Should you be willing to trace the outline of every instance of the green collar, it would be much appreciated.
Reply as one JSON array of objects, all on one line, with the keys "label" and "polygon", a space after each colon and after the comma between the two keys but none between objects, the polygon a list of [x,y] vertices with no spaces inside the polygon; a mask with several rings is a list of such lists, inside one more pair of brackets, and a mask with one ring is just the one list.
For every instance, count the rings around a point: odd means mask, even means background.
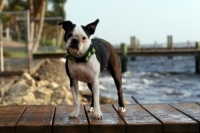
[{"label": "green collar", "polygon": [[84,56],[80,57],[77,57],[73,56],[67,49],[68,53],[66,59],[76,62],[76,63],[85,62],[89,61],[90,58],[95,52],[96,51],[93,45],[91,43],[90,47]]}]

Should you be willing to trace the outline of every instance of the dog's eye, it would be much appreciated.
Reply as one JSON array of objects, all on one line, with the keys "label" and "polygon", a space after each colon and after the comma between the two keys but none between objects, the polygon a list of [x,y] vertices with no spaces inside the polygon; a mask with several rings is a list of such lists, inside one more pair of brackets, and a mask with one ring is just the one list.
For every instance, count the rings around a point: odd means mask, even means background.
[{"label": "dog's eye", "polygon": [[67,36],[67,38],[70,38],[72,35],[72,33],[68,33]]},{"label": "dog's eye", "polygon": [[86,37],[82,37],[82,40],[86,40]]}]

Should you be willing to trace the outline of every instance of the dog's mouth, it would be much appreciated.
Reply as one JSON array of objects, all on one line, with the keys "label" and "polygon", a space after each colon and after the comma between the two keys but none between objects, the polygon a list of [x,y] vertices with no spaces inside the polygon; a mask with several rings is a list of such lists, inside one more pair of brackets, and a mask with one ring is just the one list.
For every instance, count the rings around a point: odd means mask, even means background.
[{"label": "dog's mouth", "polygon": [[73,55],[79,56],[80,55],[80,51],[77,49],[72,48],[68,48],[69,52]]}]

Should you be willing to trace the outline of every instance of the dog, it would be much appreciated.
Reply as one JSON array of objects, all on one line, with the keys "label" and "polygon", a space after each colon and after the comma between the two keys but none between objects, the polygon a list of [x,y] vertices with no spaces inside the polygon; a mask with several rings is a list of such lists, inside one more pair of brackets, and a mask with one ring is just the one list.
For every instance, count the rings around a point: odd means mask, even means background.
[{"label": "dog", "polygon": [[72,113],[68,116],[73,118],[78,117],[80,108],[79,101],[79,92],[78,81],[86,82],[88,86],[92,93],[92,101],[90,107],[88,111],[93,113],[93,117],[97,119],[102,119],[102,113],[100,109],[99,92],[99,82],[98,78],[105,67],[109,71],[113,78],[116,85],[117,90],[118,94],[118,103],[119,105],[118,112],[125,112],[125,108],[123,100],[122,87],[122,80],[120,68],[120,61],[118,56],[115,51],[114,47],[107,41],[99,38],[90,39],[90,36],[95,32],[98,22],[99,24],[99,18],[97,20],[85,26],[78,26],[70,21],[64,21],[59,23],[58,25],[61,25],[65,32],[64,35],[64,41],[66,44],[66,49],[68,53],[66,59],[67,59],[65,64],[66,72],[70,80],[70,86],[72,93],[74,101],[74,107]]}]

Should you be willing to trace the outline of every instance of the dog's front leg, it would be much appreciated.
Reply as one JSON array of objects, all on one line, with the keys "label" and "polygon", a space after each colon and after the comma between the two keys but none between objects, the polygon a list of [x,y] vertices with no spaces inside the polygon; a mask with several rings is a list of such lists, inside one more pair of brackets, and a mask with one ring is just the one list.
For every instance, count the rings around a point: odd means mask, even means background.
[{"label": "dog's front leg", "polygon": [[102,114],[100,108],[99,93],[99,82],[97,77],[92,84],[92,88],[93,92],[94,96],[93,94],[94,98],[93,96],[94,100],[94,118],[99,119],[103,118],[102,117]]},{"label": "dog's front leg", "polygon": [[68,116],[72,118],[78,117],[80,108],[79,103],[79,92],[78,81],[77,80],[73,80],[73,86],[71,88],[72,93],[73,97],[74,105],[73,112]]}]

